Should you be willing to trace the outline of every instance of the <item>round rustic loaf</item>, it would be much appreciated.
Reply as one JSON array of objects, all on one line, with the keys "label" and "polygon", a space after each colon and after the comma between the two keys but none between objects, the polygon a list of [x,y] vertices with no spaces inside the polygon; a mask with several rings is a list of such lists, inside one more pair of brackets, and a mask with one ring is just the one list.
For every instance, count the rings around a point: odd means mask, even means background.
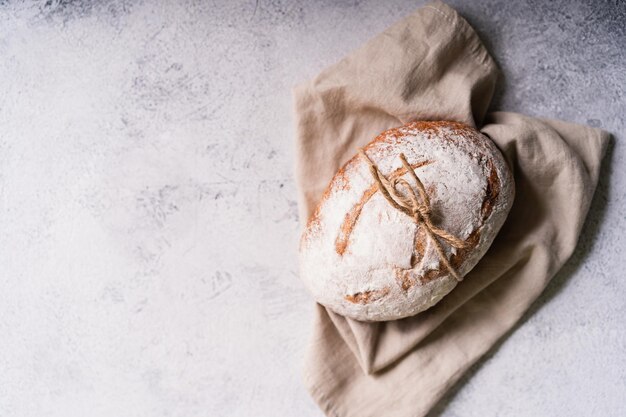
[{"label": "round rustic loaf", "polygon": [[[413,122],[400,127],[383,132],[343,166],[330,182],[319,204],[307,223],[300,243],[300,276],[317,301],[337,313],[357,320],[370,321],[394,320],[414,315],[436,304],[457,285],[458,279],[468,273],[486,252],[506,218],[514,199],[514,186],[511,173],[501,153],[490,139],[471,127],[456,122]],[[458,248],[431,234],[419,216],[413,217],[393,206],[375,180],[370,163],[391,183],[403,180],[416,190],[418,177],[429,200],[430,219],[435,227],[457,237],[463,245]],[[398,193],[406,200],[410,190]],[[406,169],[410,166],[415,176]],[[399,158],[405,156],[406,164]]]}]

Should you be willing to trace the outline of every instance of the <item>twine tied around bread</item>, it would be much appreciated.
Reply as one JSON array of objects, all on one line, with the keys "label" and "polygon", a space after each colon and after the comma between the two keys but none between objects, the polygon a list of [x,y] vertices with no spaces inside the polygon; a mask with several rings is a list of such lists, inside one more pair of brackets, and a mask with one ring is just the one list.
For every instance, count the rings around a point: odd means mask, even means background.
[{"label": "twine tied around bread", "polygon": [[[467,242],[460,239],[448,232],[433,225],[431,218],[430,200],[423,184],[402,153],[399,156],[404,167],[411,175],[417,186],[417,193],[405,179],[399,178],[389,181],[367,155],[364,150],[360,149],[360,153],[368,163],[371,174],[377,184],[379,190],[391,206],[411,217],[418,226],[423,225],[425,232],[433,243],[441,261],[455,279],[460,282],[462,278],[447,258],[439,239],[444,240],[452,246],[460,249],[468,246]],[[398,185],[404,189],[405,195],[400,192]]]}]

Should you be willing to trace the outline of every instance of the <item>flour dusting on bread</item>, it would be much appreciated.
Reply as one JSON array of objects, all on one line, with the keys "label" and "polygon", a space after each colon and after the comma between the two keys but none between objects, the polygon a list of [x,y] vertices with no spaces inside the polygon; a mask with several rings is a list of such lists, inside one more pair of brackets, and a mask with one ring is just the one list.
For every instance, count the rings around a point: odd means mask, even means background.
[{"label": "flour dusting on bread", "polygon": [[[300,250],[300,276],[317,301],[338,313],[355,319],[368,321],[397,319],[413,315],[430,307],[451,291],[457,283],[443,265],[435,248],[421,225],[416,224],[412,218],[392,207],[380,192],[363,157],[357,154],[335,174],[303,232]],[[501,154],[492,141],[471,127],[455,122],[414,122],[384,132],[364,148],[367,155],[390,180],[401,178],[416,186],[399,159],[401,152],[425,186],[431,202],[432,219],[436,226],[466,241],[468,248],[458,249],[442,243],[444,250],[451,263],[462,276],[471,270],[488,249],[505,219],[512,204],[514,190],[512,176]]]}]

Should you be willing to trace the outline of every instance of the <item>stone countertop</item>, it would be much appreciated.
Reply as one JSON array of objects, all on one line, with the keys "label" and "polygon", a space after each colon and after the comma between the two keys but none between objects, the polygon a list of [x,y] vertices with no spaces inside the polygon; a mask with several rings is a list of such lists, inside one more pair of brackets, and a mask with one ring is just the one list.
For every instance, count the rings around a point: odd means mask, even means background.
[{"label": "stone countertop", "polygon": [[[303,354],[311,326],[313,304],[297,278],[298,223],[292,167],[294,154],[290,86],[311,77],[421,5],[422,1],[149,1],[113,0],[97,1],[0,2],[0,416],[122,416],[145,417],[176,416],[322,416],[300,383]],[[493,108],[593,125],[613,133],[614,138],[577,252],[513,333],[490,352],[434,410],[432,416],[626,416],[626,265],[626,154],[625,150],[626,8],[624,1],[450,1],[473,25],[504,72]]]}]

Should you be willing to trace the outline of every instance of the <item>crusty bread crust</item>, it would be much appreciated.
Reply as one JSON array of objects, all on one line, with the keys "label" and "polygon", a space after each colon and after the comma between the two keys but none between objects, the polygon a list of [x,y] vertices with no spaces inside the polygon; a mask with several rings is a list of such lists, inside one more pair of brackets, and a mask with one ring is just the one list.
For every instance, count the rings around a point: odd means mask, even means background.
[{"label": "crusty bread crust", "polygon": [[[339,314],[359,320],[369,321],[392,320],[414,315],[434,305],[454,288],[457,282],[443,265],[423,226],[417,224],[408,216],[390,206],[379,191],[362,156],[357,154],[336,173],[325,191],[319,204],[307,223],[301,239],[300,254],[300,276],[317,301]],[[391,180],[400,177],[415,185],[398,157],[402,152],[425,186],[431,201],[432,217],[437,226],[464,240],[467,246],[461,250],[442,244],[452,266],[463,276],[471,270],[488,249],[507,216],[514,198],[514,186],[511,173],[503,157],[492,141],[473,128],[456,122],[412,122],[401,127],[385,131],[363,149],[385,176]]]}]

